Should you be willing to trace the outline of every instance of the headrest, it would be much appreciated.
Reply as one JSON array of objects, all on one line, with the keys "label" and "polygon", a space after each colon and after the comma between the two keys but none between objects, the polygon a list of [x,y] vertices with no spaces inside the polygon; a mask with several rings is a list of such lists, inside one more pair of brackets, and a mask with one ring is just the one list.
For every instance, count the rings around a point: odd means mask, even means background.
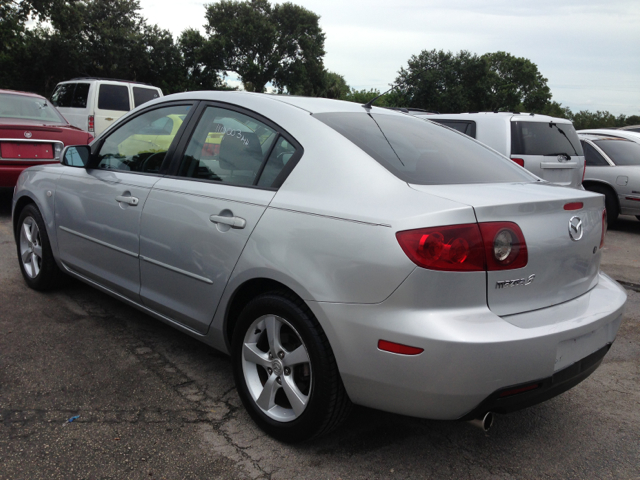
[{"label": "headrest", "polygon": [[219,161],[222,168],[228,170],[249,170],[256,171],[261,165],[263,158],[262,150],[257,135],[252,132],[246,132],[236,131],[235,135],[224,134],[220,146]]}]

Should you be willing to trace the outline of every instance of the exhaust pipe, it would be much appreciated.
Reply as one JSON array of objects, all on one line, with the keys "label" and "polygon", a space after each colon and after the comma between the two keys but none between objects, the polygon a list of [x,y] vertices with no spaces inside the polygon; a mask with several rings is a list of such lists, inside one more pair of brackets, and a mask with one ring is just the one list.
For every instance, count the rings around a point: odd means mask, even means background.
[{"label": "exhaust pipe", "polygon": [[468,421],[468,423],[482,429],[484,432],[488,432],[491,428],[493,424],[494,418],[492,412],[487,412],[484,416]]}]

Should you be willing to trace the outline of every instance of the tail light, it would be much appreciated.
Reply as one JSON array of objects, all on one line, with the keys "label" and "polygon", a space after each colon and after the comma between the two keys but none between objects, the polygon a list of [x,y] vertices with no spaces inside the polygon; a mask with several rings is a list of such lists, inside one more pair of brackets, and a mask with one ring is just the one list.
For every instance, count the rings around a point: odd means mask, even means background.
[{"label": "tail light", "polygon": [[601,236],[600,249],[603,248],[606,234],[607,230],[607,213],[606,208],[605,208],[602,213],[602,229]]},{"label": "tail light", "polygon": [[528,264],[528,253],[526,244],[523,233],[518,225],[512,222],[490,222],[479,224],[484,242],[488,271],[502,270],[522,268]]},{"label": "tail light", "polygon": [[511,158],[512,161],[524,168],[524,159],[520,158]]},{"label": "tail light", "polygon": [[95,130],[94,115],[89,115],[88,118],[88,131],[93,133]]},{"label": "tail light", "polygon": [[513,222],[489,222],[488,223],[456,225],[403,231],[396,233],[397,240],[405,253],[415,264],[426,269],[446,271],[475,271],[516,269],[526,266],[528,259],[527,247],[521,229]]}]

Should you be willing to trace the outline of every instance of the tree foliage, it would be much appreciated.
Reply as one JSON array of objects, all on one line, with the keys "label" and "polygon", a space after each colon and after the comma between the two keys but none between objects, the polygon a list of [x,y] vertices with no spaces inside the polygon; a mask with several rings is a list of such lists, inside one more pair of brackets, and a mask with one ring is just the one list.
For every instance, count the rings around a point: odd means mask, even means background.
[{"label": "tree foliage", "polygon": [[471,111],[514,111],[522,110],[535,111],[544,108],[552,97],[546,79],[539,72],[536,65],[527,59],[513,56],[504,52],[489,53],[481,56],[476,55],[464,50],[457,53],[433,50],[425,51],[409,59],[407,68],[400,68],[396,83],[404,95],[409,106],[423,109],[457,113]]},{"label": "tree foliage", "polygon": [[205,28],[209,36],[209,42],[221,54],[208,60],[208,67],[234,72],[239,75],[246,90],[258,92],[264,92],[267,83],[272,83],[278,90],[310,95],[316,94],[321,90],[324,73],[323,62],[325,36],[318,24],[319,17],[314,13],[302,7],[288,3],[277,4],[273,6],[266,0],[251,0],[247,2],[232,0],[222,0],[217,3],[207,5]]}]

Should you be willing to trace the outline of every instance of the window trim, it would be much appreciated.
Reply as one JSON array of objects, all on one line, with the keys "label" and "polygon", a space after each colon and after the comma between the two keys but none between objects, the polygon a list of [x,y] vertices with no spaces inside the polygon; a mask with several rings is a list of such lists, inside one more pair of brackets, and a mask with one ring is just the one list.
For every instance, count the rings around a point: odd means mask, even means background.
[{"label": "window trim", "polygon": [[185,131],[193,116],[198,106],[198,101],[190,100],[185,101],[178,101],[170,102],[154,105],[126,118],[125,122],[114,124],[115,128],[110,128],[104,132],[107,134],[99,136],[99,140],[92,145],[90,158],[86,168],[88,170],[96,169],[99,162],[99,153],[106,139],[133,120],[151,111],[163,108],[178,106],[191,106],[182,124],[168,149],[164,159],[157,173],[128,171],[116,170],[120,172],[139,175],[156,176],[164,177],[174,155],[178,144],[181,141]]},{"label": "window trim", "polygon": [[[594,148],[595,151],[602,156],[604,160],[609,164],[607,165],[586,165],[587,167],[591,168],[608,167],[616,166],[614,162],[610,159],[608,155],[594,143],[590,140],[586,139],[581,139],[581,142],[583,142]],[[585,154],[585,165],[586,163],[586,151]],[[584,147],[583,150],[584,152]]]},{"label": "window trim", "polygon": [[[254,111],[246,108],[224,102],[202,100],[194,111],[188,126],[188,134],[184,134],[176,146],[171,164],[167,167],[166,177],[176,179],[231,186],[231,187],[250,188],[272,191],[277,191],[282,185],[301,158],[304,152],[302,145],[284,129],[276,123]],[[264,124],[275,131],[277,135],[267,154],[265,155],[253,185],[243,185],[221,182],[213,180],[188,177],[178,175],[179,168],[185,153],[198,124],[208,107],[220,108],[245,115]],[[256,185],[277,142],[281,137],[294,146],[296,151],[278,175],[270,187]]]},{"label": "window trim", "polygon": [[[426,119],[439,124],[453,129],[474,139],[476,139],[477,132],[476,121],[474,120],[468,120],[441,118],[430,118],[427,116],[423,117],[420,117]],[[471,131],[468,135],[464,132],[455,129],[446,123],[445,122],[460,124],[466,124],[471,125]]]}]

